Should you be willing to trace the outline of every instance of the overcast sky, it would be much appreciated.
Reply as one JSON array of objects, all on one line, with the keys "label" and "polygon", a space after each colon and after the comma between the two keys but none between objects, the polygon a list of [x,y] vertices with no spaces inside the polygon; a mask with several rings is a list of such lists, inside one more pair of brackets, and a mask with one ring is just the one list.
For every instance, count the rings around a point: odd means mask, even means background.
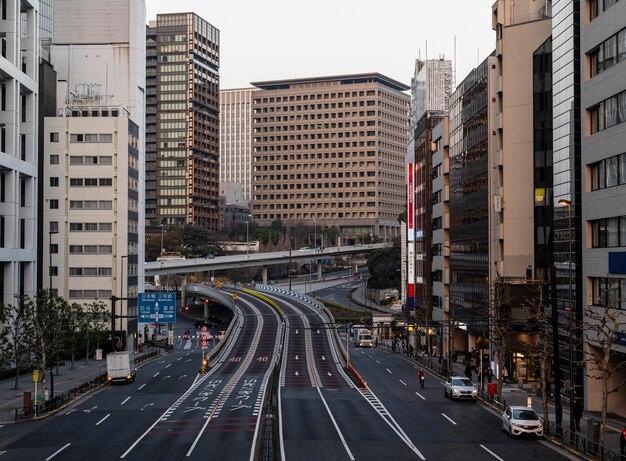
[{"label": "overcast sky", "polygon": [[318,0],[307,2],[300,0],[146,0],[147,20],[154,19],[158,13],[193,11],[220,30],[221,47],[220,66],[220,85],[222,89],[250,87],[250,82],[354,73],[378,72],[408,85],[413,74],[415,58],[436,58],[442,56],[454,60],[454,39],[456,35],[456,83],[461,82],[466,75],[495,48],[495,33],[491,28],[491,7],[496,0]]}]

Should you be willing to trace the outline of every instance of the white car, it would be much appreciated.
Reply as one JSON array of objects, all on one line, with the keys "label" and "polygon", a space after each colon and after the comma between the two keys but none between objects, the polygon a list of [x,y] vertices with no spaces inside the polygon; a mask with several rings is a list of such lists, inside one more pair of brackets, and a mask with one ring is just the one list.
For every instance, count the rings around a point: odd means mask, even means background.
[{"label": "white car", "polygon": [[452,376],[447,379],[444,385],[444,389],[445,397],[449,397],[457,400],[466,399],[476,401],[478,397],[478,391],[470,379],[460,376]]},{"label": "white car", "polygon": [[507,433],[512,437],[526,434],[539,437],[543,436],[543,421],[532,408],[521,406],[508,406],[502,415],[502,430]]}]

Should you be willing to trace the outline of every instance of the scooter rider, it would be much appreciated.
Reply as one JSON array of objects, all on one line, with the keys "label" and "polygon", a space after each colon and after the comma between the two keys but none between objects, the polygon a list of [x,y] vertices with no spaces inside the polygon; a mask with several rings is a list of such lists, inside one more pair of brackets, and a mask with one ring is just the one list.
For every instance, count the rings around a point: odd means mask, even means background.
[{"label": "scooter rider", "polygon": [[422,369],[421,368],[418,372],[418,376],[420,383],[421,388],[423,388],[425,383],[425,379],[426,375],[424,370]]}]

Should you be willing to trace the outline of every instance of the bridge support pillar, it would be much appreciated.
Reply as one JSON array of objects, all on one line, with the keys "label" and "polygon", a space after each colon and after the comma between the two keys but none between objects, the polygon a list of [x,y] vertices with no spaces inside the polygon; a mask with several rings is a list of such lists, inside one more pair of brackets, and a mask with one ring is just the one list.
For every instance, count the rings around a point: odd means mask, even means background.
[{"label": "bridge support pillar", "polygon": [[267,266],[265,265],[263,266],[262,267],[262,284],[267,284]]},{"label": "bridge support pillar", "polygon": [[321,281],[322,279],[322,264],[320,259],[319,258],[316,262],[316,279],[317,281]]}]

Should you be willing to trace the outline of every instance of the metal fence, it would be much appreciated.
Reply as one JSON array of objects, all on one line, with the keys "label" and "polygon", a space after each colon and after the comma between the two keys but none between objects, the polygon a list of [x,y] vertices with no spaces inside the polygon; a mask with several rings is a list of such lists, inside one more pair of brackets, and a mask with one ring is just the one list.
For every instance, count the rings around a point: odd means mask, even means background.
[{"label": "metal fence", "polygon": [[[107,373],[103,373],[75,387],[61,393],[39,404],[15,409],[15,421],[34,418],[44,414],[49,413],[66,405],[78,397],[88,392],[107,384]],[[159,351],[154,351],[136,356],[135,361],[136,365],[148,359],[159,355]]]}]

